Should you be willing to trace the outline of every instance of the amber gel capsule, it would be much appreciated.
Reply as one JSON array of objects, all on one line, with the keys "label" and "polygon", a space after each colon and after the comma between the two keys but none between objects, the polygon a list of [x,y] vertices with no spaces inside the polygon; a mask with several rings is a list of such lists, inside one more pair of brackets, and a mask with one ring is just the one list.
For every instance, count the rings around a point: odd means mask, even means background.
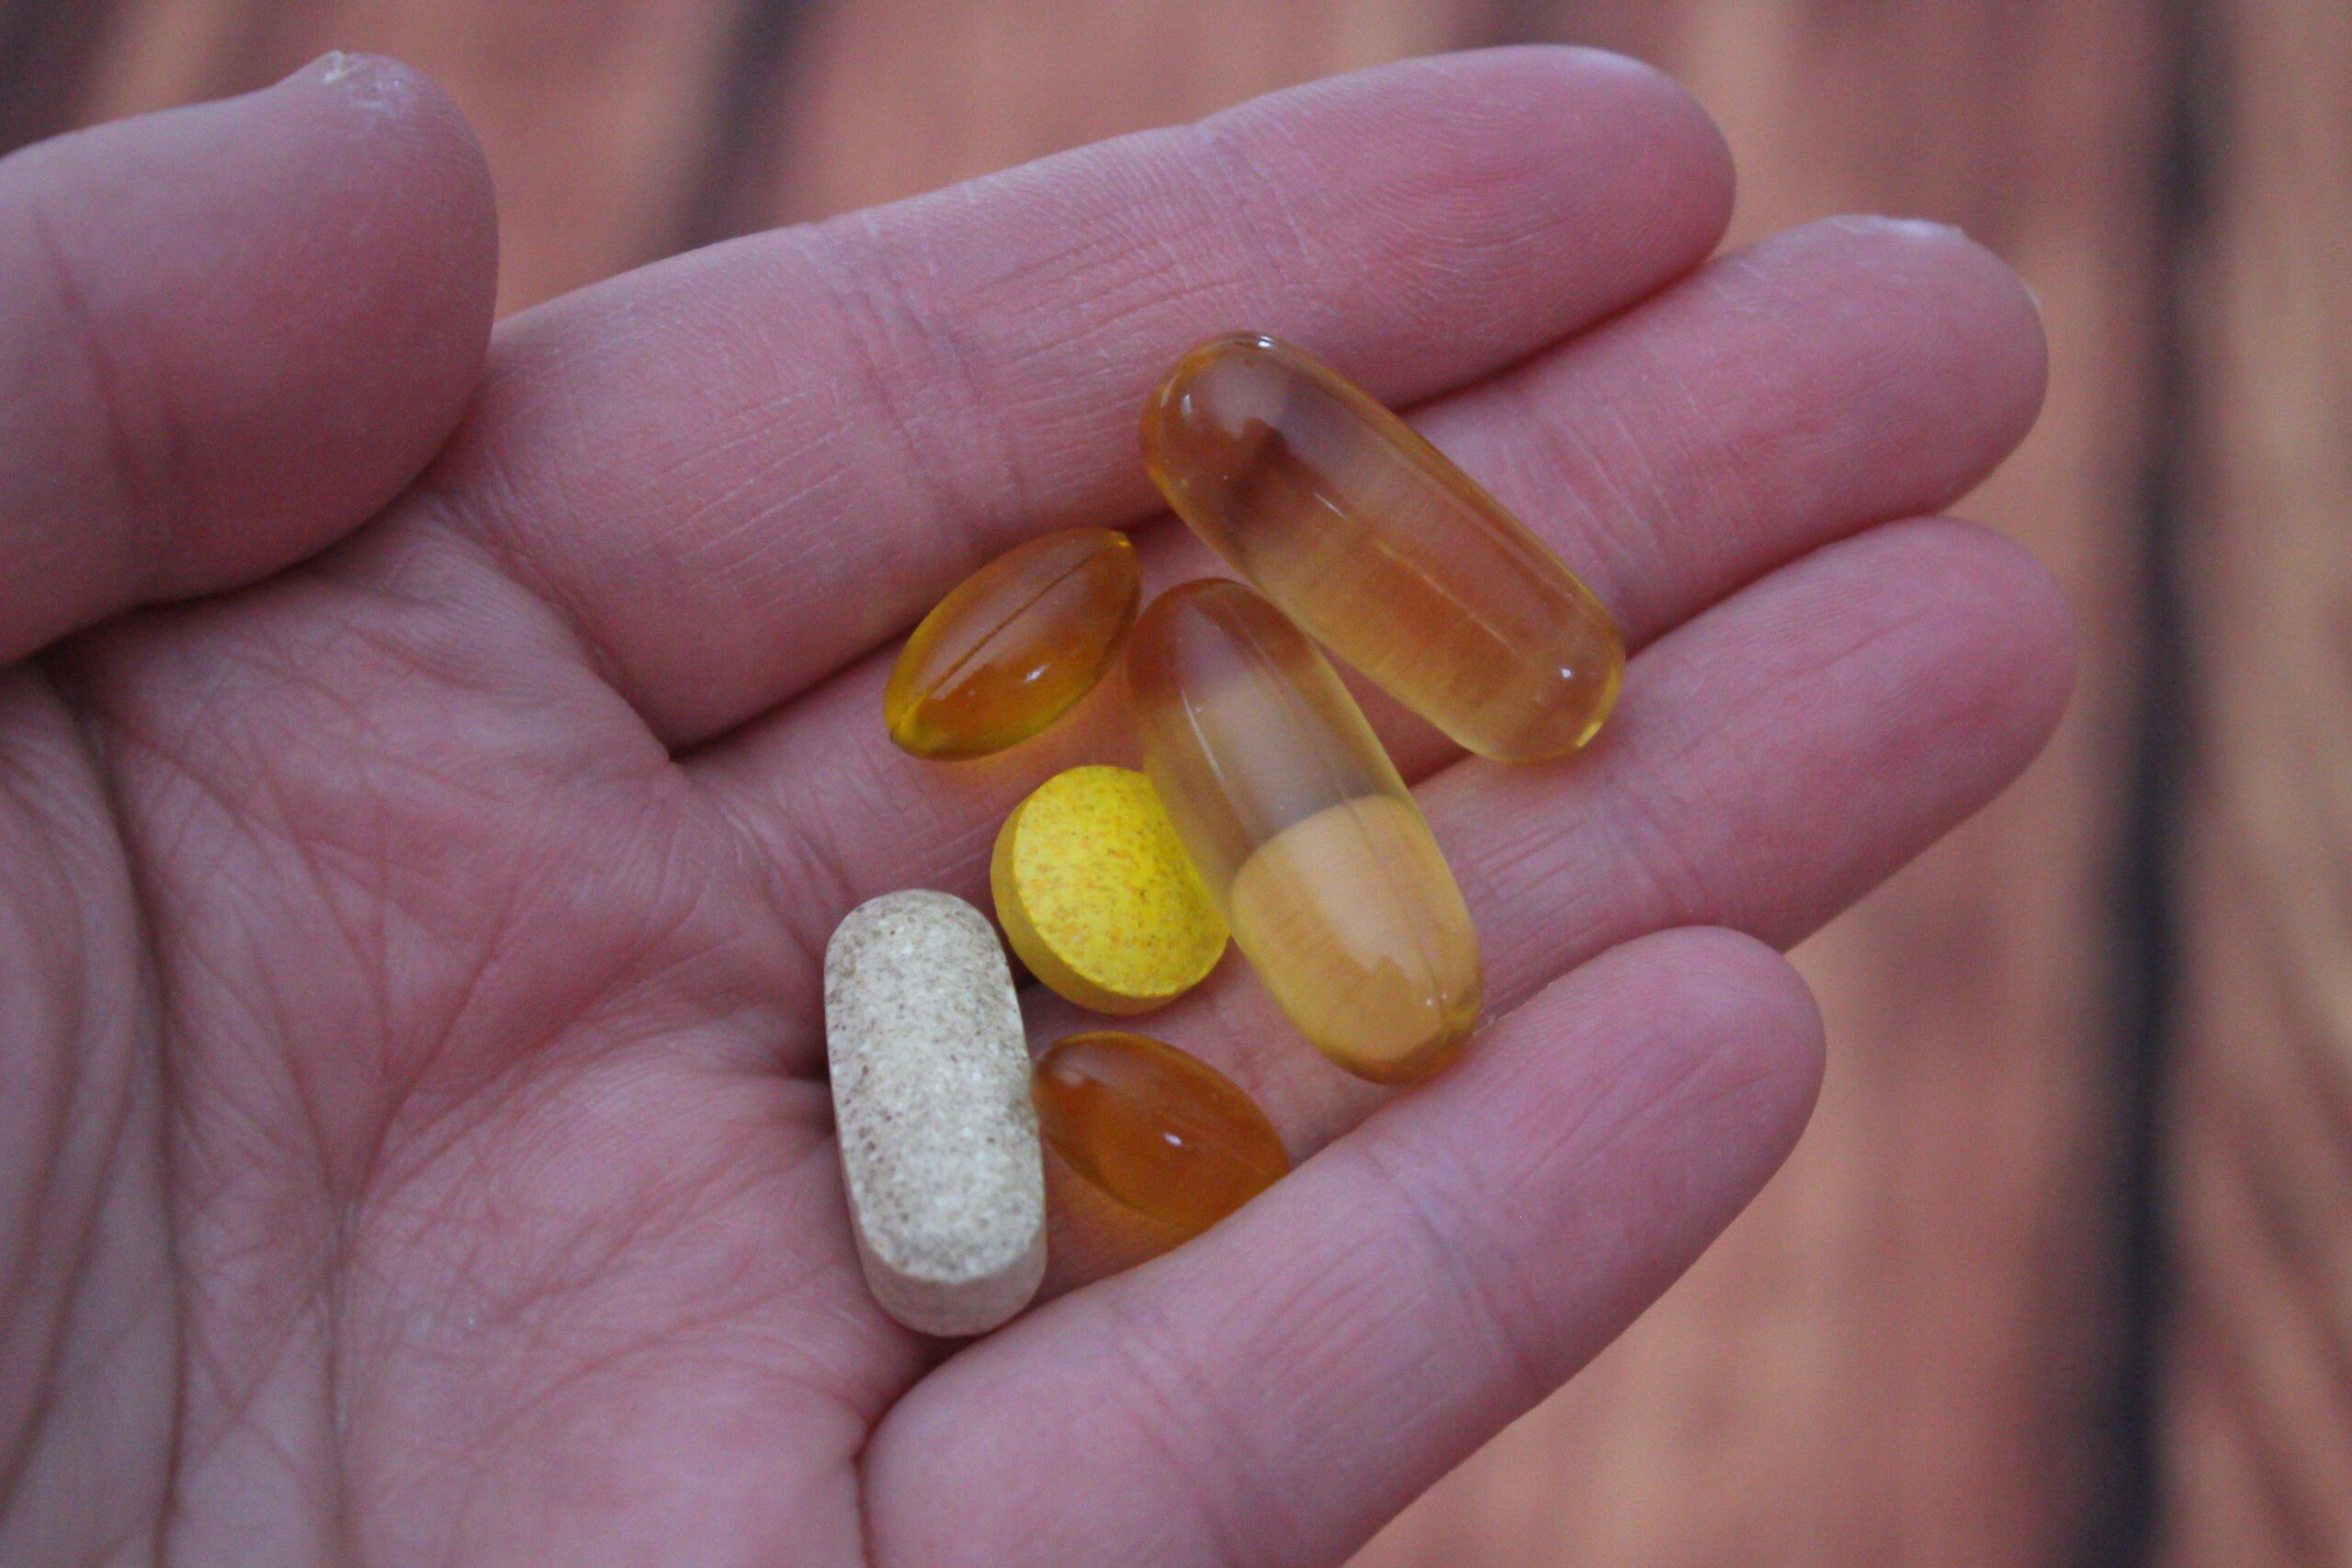
[{"label": "amber gel capsule", "polygon": [[1148,1037],[1121,1032],[1096,1032],[1067,1036],[1039,1058],[1033,1075],[1033,1093],[1044,1138],[1074,1171],[1117,1201],[1188,1235],[1204,1231],[1287,1173],[1290,1161],[1271,1122],[1238,1086],[1195,1056]]},{"label": "amber gel capsule", "polygon": [[1016,744],[1038,733],[1086,694],[1114,659],[1139,602],[1139,573],[1133,547],[1122,534],[1101,528],[1074,528],[1040,536],[998,558],[952,590],[918,626],[895,663],[884,699],[886,726],[896,743],[918,756],[949,760],[979,757]]},{"label": "amber gel capsule", "polygon": [[1502,761],[1533,761],[1570,753],[1596,733],[1618,694],[1625,654],[1618,629],[1600,601],[1490,495],[1371,397],[1301,350],[1260,333],[1215,338],[1187,353],[1168,374],[1143,415],[1142,440],[1147,468],[1176,513],[1246,579],[1321,643],[1472,752]]},{"label": "amber gel capsule", "polygon": [[1475,1022],[1482,1001],[1478,942],[1459,889],[1416,805],[1338,675],[1296,626],[1241,583],[1201,580],[1167,592],[1146,610],[1130,638],[1126,660],[1148,774],[1239,948],[1286,1013],[1311,1042],[1348,1070],[1384,1083],[1410,1080],[1434,1070],[1453,1055]]}]

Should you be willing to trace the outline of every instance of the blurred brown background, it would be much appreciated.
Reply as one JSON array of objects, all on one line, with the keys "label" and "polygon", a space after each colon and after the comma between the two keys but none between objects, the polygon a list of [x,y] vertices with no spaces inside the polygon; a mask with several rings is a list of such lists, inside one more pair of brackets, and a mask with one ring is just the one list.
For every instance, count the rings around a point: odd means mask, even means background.
[{"label": "blurred brown background", "polygon": [[1824,1106],[1792,1164],[1685,1282],[1586,1374],[1433,1491],[1363,1554],[1366,1564],[2312,1563],[2352,1561],[2352,830],[2346,720],[2352,636],[2338,508],[2352,466],[2352,10],[2339,0],[0,0],[0,148],[85,122],[262,85],[332,46],[401,54],[452,90],[486,141],[500,193],[508,311],[687,245],[895,197],[1104,135],[1186,118],[1284,84],[1408,54],[1558,39],[1622,49],[1675,72],[1721,118],[1740,160],[1739,239],[1843,209],[1924,215],[1961,224],[2022,270],[2048,314],[2055,378],[2041,427],[1967,510],[2025,538],[2068,583],[2084,624],[2085,682],[2052,751],[2003,801],[1815,942],[1801,956],[1828,1010],[1835,1057]]}]

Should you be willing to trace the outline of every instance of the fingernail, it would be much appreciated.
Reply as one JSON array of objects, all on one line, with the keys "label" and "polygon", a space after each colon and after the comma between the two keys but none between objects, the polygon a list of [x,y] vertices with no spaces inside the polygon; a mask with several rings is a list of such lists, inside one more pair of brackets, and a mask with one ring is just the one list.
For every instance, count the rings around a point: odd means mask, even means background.
[{"label": "fingernail", "polygon": [[1826,221],[1849,232],[1862,235],[1889,235],[1918,240],[1947,241],[1955,238],[1968,239],[1964,230],[1955,225],[1924,218],[1868,213],[1836,215]]},{"label": "fingernail", "polygon": [[336,50],[330,51],[292,73],[286,79],[288,83],[308,81],[324,85],[338,83],[366,69],[369,58],[365,55]]},{"label": "fingernail", "polygon": [[288,79],[289,84],[306,84],[331,87],[350,107],[379,118],[399,116],[418,101],[417,79],[394,61],[377,53],[338,51],[328,51]]}]

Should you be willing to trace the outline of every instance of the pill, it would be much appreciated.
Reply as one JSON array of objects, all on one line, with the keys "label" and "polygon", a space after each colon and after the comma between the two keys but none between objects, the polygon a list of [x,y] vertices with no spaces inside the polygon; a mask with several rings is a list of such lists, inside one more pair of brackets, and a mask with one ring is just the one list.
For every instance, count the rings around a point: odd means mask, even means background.
[{"label": "pill", "polygon": [[1148,774],[1241,952],[1280,1006],[1308,1040],[1345,1068],[1376,1081],[1405,1082],[1435,1070],[1455,1053],[1476,1021],[1482,999],[1478,941],[1458,886],[1418,808],[1346,687],[1300,630],[1243,584],[1202,580],[1169,591],[1145,610],[1127,646],[1126,665]]},{"label": "pill", "polygon": [[1238,1086],[1197,1057],[1146,1035],[1107,1031],[1074,1034],[1057,1043],[1037,1062],[1032,1085],[1041,1132],[1049,1147],[1077,1173],[1114,1199],[1187,1236],[1203,1232],[1288,1172],[1289,1159],[1272,1123]]},{"label": "pill", "polygon": [[1181,357],[1148,404],[1141,431],[1146,467],[1171,506],[1196,534],[1312,637],[1470,751],[1503,761],[1528,761],[1566,755],[1599,729],[1619,692],[1624,656],[1620,631],[1600,601],[1491,496],[1376,400],[1309,355],[1262,333],[1213,338]]},{"label": "pill", "polygon": [[1167,1004],[1201,980],[1215,966],[1227,942],[1226,926],[1147,777],[1130,769],[1090,764],[1067,771],[1046,782],[1012,812],[999,833],[991,861],[991,890],[1000,921],[1013,950],[1042,983],[1080,1006],[1114,1015],[1135,1014]]},{"label": "pill", "polygon": [[992,927],[971,905],[944,893],[910,889],[862,903],[841,922],[827,946],[824,978],[827,1050],[838,1138],[857,1249],[869,1288],[887,1314],[911,1329],[938,1336],[979,1334],[1013,1315],[1035,1293],[1046,1262],[1042,1152],[1029,1086],[1030,1062],[1010,969]]},{"label": "pill", "polygon": [[885,726],[899,747],[921,757],[947,760],[974,758],[1005,749],[1035,735],[1083,697],[1111,664],[1137,609],[1140,581],[1135,550],[1125,536],[1105,528],[1067,529],[1036,538],[996,558],[953,589],[917,626],[894,664],[885,693]]}]

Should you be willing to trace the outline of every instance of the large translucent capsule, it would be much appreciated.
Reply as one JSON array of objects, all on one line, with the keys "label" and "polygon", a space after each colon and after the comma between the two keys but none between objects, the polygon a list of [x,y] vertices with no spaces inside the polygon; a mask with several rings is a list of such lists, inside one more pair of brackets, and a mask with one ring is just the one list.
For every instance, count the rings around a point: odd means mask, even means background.
[{"label": "large translucent capsule", "polygon": [[1533,761],[1573,752],[1598,730],[1618,694],[1625,654],[1618,629],[1599,599],[1494,499],[1398,418],[1327,366],[1279,340],[1255,333],[1214,338],[1179,359],[1146,409],[1141,434],[1147,468],[1174,510],[1211,547],[1311,636],[1471,751],[1503,761]]},{"label": "large translucent capsule", "polygon": [[1126,660],[1149,774],[1243,954],[1301,1032],[1340,1065],[1367,1078],[1393,1082],[1421,1077],[1452,1057],[1476,1021],[1482,1000],[1478,942],[1458,887],[1419,811],[1344,684],[1296,626],[1241,583],[1204,580],[1174,588],[1148,606],[1130,638]]}]

